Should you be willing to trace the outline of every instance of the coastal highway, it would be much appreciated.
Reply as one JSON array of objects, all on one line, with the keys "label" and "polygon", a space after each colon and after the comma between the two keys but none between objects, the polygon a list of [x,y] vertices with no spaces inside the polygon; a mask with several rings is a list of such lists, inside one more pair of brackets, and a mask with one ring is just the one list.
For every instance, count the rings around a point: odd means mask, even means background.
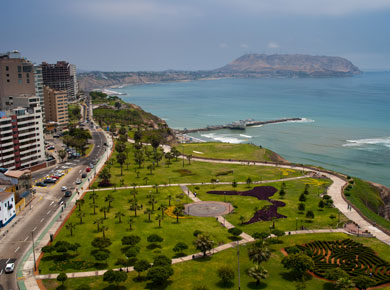
[{"label": "coastal highway", "polygon": [[[85,170],[91,162],[98,159],[105,154],[106,147],[103,145],[106,141],[103,132],[92,131],[93,142],[95,145],[91,153],[88,157],[80,159],[78,163],[74,165],[68,174],[61,178],[56,185],[50,188],[45,188],[37,187],[36,197],[29,206],[24,209],[8,226],[1,230],[0,234],[0,289],[13,290],[18,289],[16,278],[16,270],[20,260],[26,252],[32,245],[32,237],[37,238],[42,230],[45,228],[49,221],[60,207],[60,202],[65,198],[64,194],[61,190],[61,186],[66,186],[71,189],[75,188],[75,182]],[[3,262],[9,259],[15,260],[15,269],[14,273],[6,274],[1,272],[4,268]]]}]

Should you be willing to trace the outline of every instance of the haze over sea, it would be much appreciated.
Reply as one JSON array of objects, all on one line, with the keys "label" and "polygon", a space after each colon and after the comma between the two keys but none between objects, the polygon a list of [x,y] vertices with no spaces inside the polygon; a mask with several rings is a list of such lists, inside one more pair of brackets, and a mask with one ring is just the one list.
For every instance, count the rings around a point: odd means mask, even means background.
[{"label": "haze over sea", "polygon": [[253,143],[271,149],[292,162],[316,165],[390,186],[390,72],[368,72],[358,76],[343,78],[261,79],[226,79],[140,85],[114,89],[127,95],[122,97],[125,101],[139,105],[144,109],[166,120],[171,128],[197,128],[251,118],[257,120],[270,120],[289,117],[298,117],[305,118],[304,122],[272,124],[254,128],[248,128],[244,131],[234,130],[223,130],[198,133],[192,136],[208,141],[219,141],[235,143]]}]

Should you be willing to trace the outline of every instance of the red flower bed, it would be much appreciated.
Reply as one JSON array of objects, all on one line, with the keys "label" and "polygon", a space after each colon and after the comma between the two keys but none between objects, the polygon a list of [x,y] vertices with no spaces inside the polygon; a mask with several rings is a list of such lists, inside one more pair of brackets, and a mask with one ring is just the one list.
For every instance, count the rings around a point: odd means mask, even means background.
[{"label": "red flower bed", "polygon": [[275,187],[269,186],[259,186],[250,190],[242,192],[232,191],[208,191],[207,193],[213,194],[224,195],[234,195],[251,196],[256,198],[260,200],[266,200],[272,203],[272,205],[266,206],[256,212],[252,218],[248,221],[243,224],[249,224],[254,223],[260,221],[270,221],[274,218],[286,218],[286,216],[277,213],[277,207],[284,207],[285,203],[281,201],[275,201],[268,198],[272,196],[278,191]]}]

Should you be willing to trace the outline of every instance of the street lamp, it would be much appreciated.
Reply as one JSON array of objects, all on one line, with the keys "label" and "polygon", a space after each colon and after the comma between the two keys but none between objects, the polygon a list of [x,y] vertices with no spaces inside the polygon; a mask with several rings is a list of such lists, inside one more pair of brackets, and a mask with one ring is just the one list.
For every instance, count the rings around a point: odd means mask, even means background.
[{"label": "street lamp", "polygon": [[298,229],[298,218],[296,216],[296,232]]},{"label": "street lamp", "polygon": [[32,249],[33,253],[34,267],[34,271],[36,271],[36,264],[35,251],[34,238],[33,231],[31,232],[32,236]]},{"label": "street lamp", "polygon": [[238,289],[240,290],[240,262],[239,255],[240,253],[239,248],[240,244],[239,246],[239,241],[237,241],[237,253],[238,269]]}]

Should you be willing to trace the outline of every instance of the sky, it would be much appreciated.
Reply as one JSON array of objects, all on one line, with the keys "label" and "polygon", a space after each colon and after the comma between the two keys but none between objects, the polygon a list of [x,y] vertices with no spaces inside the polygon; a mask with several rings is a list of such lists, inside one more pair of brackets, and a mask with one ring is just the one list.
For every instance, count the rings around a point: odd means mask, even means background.
[{"label": "sky", "polygon": [[204,70],[218,68],[247,53],[286,54],[301,54],[339,56],[349,59],[362,70],[375,70],[390,69],[390,0],[2,0],[0,11],[0,53],[17,49],[28,59],[37,63],[44,61],[52,63],[62,59],[75,64],[79,69],[88,70],[117,71],[158,71],[170,69],[181,70]]}]

